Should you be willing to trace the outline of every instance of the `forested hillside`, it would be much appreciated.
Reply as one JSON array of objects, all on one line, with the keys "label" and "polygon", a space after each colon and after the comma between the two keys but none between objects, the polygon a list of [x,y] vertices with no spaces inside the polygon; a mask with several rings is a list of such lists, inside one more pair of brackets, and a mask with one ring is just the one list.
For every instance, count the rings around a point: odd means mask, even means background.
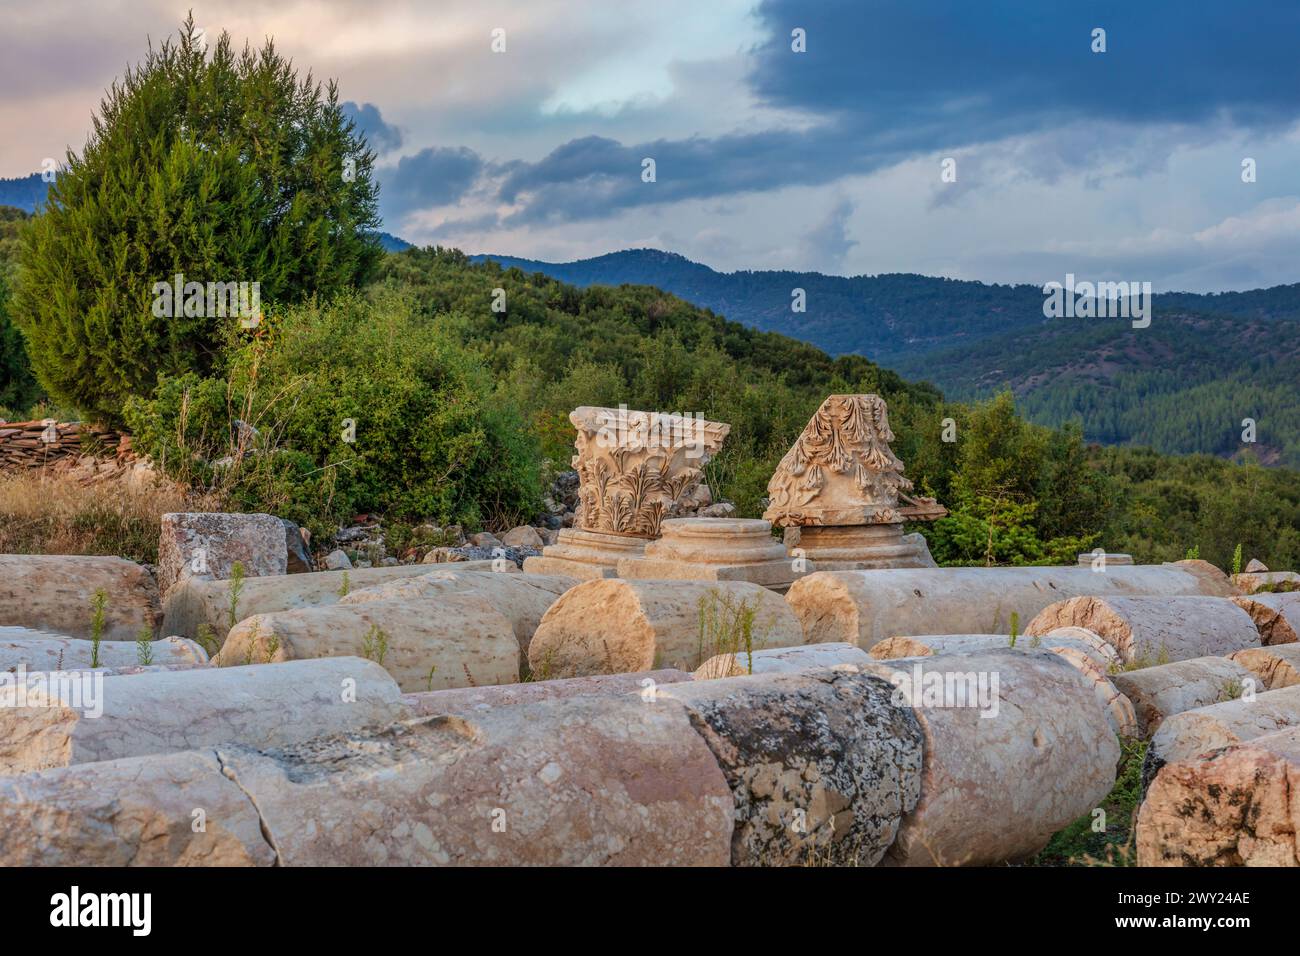
[{"label": "forested hillside", "polygon": [[[652,284],[749,326],[780,332],[818,345],[833,354],[858,353],[913,380],[929,380],[954,399],[986,398],[1009,387],[1030,420],[1053,426],[1079,421],[1087,440],[1110,444],[1149,445],[1163,452],[1231,455],[1240,450],[1243,417],[1257,420],[1260,438],[1253,449],[1264,463],[1300,466],[1300,371],[1295,332],[1300,325],[1300,285],[1218,294],[1160,293],[1154,296],[1155,315],[1149,328],[1135,329],[1125,320],[1044,317],[1042,288],[1029,285],[999,285],[904,274],[846,277],[781,271],[720,273],[675,254],[641,249],[559,264],[492,256],[493,260],[581,285]],[[791,289],[806,292],[806,313],[791,310]]]},{"label": "forested hillside", "polygon": [[[1133,444],[1175,454],[1192,449],[1226,457],[1248,451],[1265,464],[1300,465],[1300,320],[1233,319],[1184,313],[1160,314],[1147,329],[1134,329],[1127,321],[1098,319],[1072,329],[1048,326],[1011,336],[895,361],[894,366],[903,376],[941,382],[946,396],[960,400],[978,399],[1008,387],[1016,395],[1019,408],[1029,419],[1051,425],[1080,420],[1088,439],[1106,444]],[[1255,421],[1255,443],[1242,441],[1244,419]]]}]

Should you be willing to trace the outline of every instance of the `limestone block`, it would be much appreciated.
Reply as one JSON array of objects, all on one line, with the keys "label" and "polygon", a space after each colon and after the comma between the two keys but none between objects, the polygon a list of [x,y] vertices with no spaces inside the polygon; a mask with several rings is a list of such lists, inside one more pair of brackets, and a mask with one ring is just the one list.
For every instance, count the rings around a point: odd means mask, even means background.
[{"label": "limestone block", "polygon": [[870,670],[895,684],[903,700],[910,700],[924,732],[924,762],[920,802],[906,817],[884,863],[892,865],[987,865],[1028,857],[1045,846],[1055,832],[1099,804],[1113,786],[1121,749],[1096,699],[1090,682],[1057,653],[1008,649],[954,653],[930,658],[871,663]]},{"label": "limestone block", "polygon": [[1153,779],[1139,812],[1136,836],[1138,866],[1300,866],[1297,835],[1300,831],[1300,729],[1295,727],[1192,758],[1168,763]]},{"label": "limestone block", "polygon": [[548,679],[644,671],[661,667],[692,670],[724,648],[708,647],[701,633],[701,615],[717,612],[718,617],[736,620],[743,610],[753,611],[752,648],[783,647],[804,643],[798,622],[780,596],[758,585],[745,582],[655,581],[604,579],[585,582],[567,592],[548,609],[529,646],[530,672]]},{"label": "limestone block", "polygon": [[271,665],[181,670],[106,677],[95,686],[70,687],[68,681],[51,682],[48,674],[30,675],[24,687],[0,687],[0,773],[16,773],[158,753],[181,752],[233,741],[257,748],[280,746],[326,734],[386,725],[408,715],[396,684],[378,664],[357,658],[335,658]]},{"label": "limestone block", "polygon": [[1300,587],[1300,573],[1292,571],[1264,571],[1258,572],[1249,572],[1232,575],[1232,582],[1242,592],[1246,594],[1266,593],[1275,591],[1279,588],[1289,587],[1293,588]]},{"label": "limestone block", "polygon": [[994,649],[1009,646],[1010,640],[1009,634],[950,634],[946,635],[919,635],[890,637],[872,646],[868,655],[873,659],[884,660],[917,656],[930,656],[961,651]]},{"label": "limestone block", "polygon": [[335,736],[261,753],[232,748],[220,750],[228,771],[256,803],[283,865],[621,865],[638,866],[727,865],[732,828],[732,795],[714,757],[681,708],[670,701],[647,703],[635,695],[611,698],[576,697],[495,709],[471,719],[446,715],[394,726],[381,734]]},{"label": "limestone block", "polygon": [[565,576],[586,580],[616,576],[620,560],[643,557],[646,541],[643,537],[589,531],[578,528],[564,528],[559,531],[556,544],[545,547],[541,556],[530,556],[524,559],[523,568],[525,573]]},{"label": "limestone block", "polygon": [[519,680],[519,648],[509,620],[482,598],[472,594],[448,595],[436,601],[377,601],[354,605],[334,605],[257,615],[243,620],[233,628],[215,662],[222,666],[332,657],[368,657],[388,671],[404,692],[466,686],[513,683]]},{"label": "limestone block", "polygon": [[[198,639],[201,630],[208,629],[219,648],[232,624],[231,598],[236,597],[233,619],[237,622],[253,615],[334,604],[351,591],[372,585],[429,574],[430,568],[420,565],[402,565],[391,567],[376,567],[346,571],[327,571],[263,578],[250,578],[243,581],[238,595],[232,595],[231,582],[187,579],[169,591],[163,600],[164,632]],[[467,569],[457,564],[457,570]]]},{"label": "limestone block", "polygon": [[1107,642],[1094,632],[1086,628],[1074,626],[1051,629],[1043,638],[1044,643],[1050,641],[1051,648],[1074,646],[1086,651],[1099,666],[1109,668],[1121,665],[1122,661],[1117,651]]},{"label": "limestone block", "polygon": [[[1108,677],[1109,669],[1119,666],[1119,658],[1114,650],[1098,637],[1082,628],[1063,628],[1041,637],[1019,636],[1016,650],[1049,650],[1062,656],[1085,676],[1092,685],[1098,701],[1117,736],[1134,736],[1137,732],[1136,717],[1131,703],[1115,687]],[[1009,635],[926,635],[888,638],[871,648],[870,655],[873,659],[886,660],[910,657],[927,657],[964,651],[989,650],[1009,647]]]},{"label": "limestone block", "polygon": [[526,661],[528,646],[544,614],[559,596],[580,582],[576,578],[526,573],[500,573],[489,571],[436,571],[419,577],[407,578],[367,587],[351,592],[340,600],[341,605],[359,604],[379,600],[426,600],[435,602],[445,596],[471,593],[481,597],[510,620],[519,645],[522,660]]},{"label": "limestone block", "polygon": [[866,650],[889,636],[914,634],[1009,634],[1011,613],[1017,613],[1022,626],[1050,604],[1076,595],[1109,594],[1227,595],[1234,592],[1225,575],[1202,562],[1108,568],[1104,573],[1078,567],[954,568],[818,572],[793,583],[786,597],[802,623],[808,643],[852,642]]},{"label": "limestone block", "polygon": [[1090,567],[1102,560],[1108,565],[1133,565],[1134,561],[1131,554],[1100,551],[1100,554],[1093,552],[1079,553],[1076,560],[1079,565]]},{"label": "limestone block", "polygon": [[530,526],[518,526],[510,530],[503,535],[501,542],[506,547],[525,549],[540,550],[543,546],[542,538],[536,529]]},{"label": "limestone block", "polygon": [[143,628],[156,635],[159,622],[159,593],[153,578],[145,568],[131,561],[115,557],[0,554],[0,625],[19,626],[62,634],[74,638],[90,638],[93,614],[92,604],[96,591],[102,589],[107,595],[102,640],[134,641]]},{"label": "limestone block", "polygon": [[747,581],[783,591],[798,577],[816,570],[811,562],[789,558],[783,545],[771,537],[771,524],[758,519],[711,518],[681,518],[662,521],[662,537],[645,545],[644,557],[619,560],[617,567],[618,577],[633,579],[653,579],[736,580]]},{"label": "limestone block", "polygon": [[730,841],[732,865],[846,864],[875,865],[894,841],[902,816],[918,802],[922,756],[920,727],[909,709],[891,704],[893,688],[877,677],[841,670],[825,669],[673,684],[660,689],[659,695],[682,703],[721,766],[734,796],[735,829]]},{"label": "limestone block", "polygon": [[843,643],[832,643],[756,650],[751,653],[742,652],[717,655],[704,662],[694,673],[694,679],[702,680],[772,673],[785,673],[801,670],[832,668],[856,670],[871,659],[855,645]]},{"label": "limestone block", "polygon": [[1071,598],[1048,606],[1025,627],[1026,635],[1042,635],[1062,626],[1080,626],[1091,630],[1113,646],[1126,664],[1149,664],[1228,654],[1246,647],[1260,646],[1260,634],[1251,617],[1230,599],[1204,596],[1106,596]]},{"label": "limestone block", "polygon": [[[873,659],[884,660],[906,657],[925,656],[970,650],[991,649],[1011,646],[1010,634],[942,634],[891,637],[873,646],[869,653]],[[1103,669],[1121,663],[1118,653],[1113,648],[1094,633],[1084,628],[1070,627],[1055,629],[1044,636],[1019,635],[1014,646],[1020,649],[1047,649],[1058,651],[1068,648],[1083,653]]]},{"label": "limestone block", "polygon": [[1230,660],[1249,670],[1258,680],[1261,686],[1269,690],[1275,690],[1300,684],[1300,644],[1286,644],[1241,650],[1229,655]]},{"label": "limestone block", "polygon": [[[0,632],[0,671],[12,671],[21,667],[29,671],[52,671],[90,668],[94,659],[92,641],[50,636],[28,638],[24,636],[10,637],[7,633],[25,630],[4,628]],[[154,664],[173,665],[204,665],[209,661],[206,651],[194,641],[176,637],[150,642],[148,659]],[[134,641],[102,641],[99,646],[98,666],[115,669],[139,665],[141,658],[139,646]]]},{"label": "limestone block", "polygon": [[1292,592],[1266,593],[1262,592],[1230,599],[1251,616],[1260,634],[1261,642],[1264,646],[1295,643],[1300,629],[1300,591]]},{"label": "limestone block", "polygon": [[1173,715],[1164,720],[1150,741],[1143,768],[1143,783],[1147,786],[1164,764],[1192,759],[1201,754],[1300,725],[1300,685],[1256,694],[1251,699],[1235,699]]},{"label": "limestone block", "polygon": [[163,594],[181,578],[193,576],[209,580],[226,580],[231,577],[234,563],[241,563],[245,577],[277,576],[287,574],[288,552],[285,525],[279,518],[265,514],[219,513],[169,513],[162,516],[159,544],[158,585]]},{"label": "limestone block", "polygon": [[655,695],[658,685],[692,680],[692,674],[680,670],[664,669],[640,673],[605,675],[555,680],[543,680],[483,687],[466,687],[413,693],[404,696],[403,701],[417,717],[450,714],[470,716],[502,707],[511,707],[547,700],[574,697],[600,697],[639,694],[648,697]]},{"label": "limestone block", "polygon": [[0,779],[0,866],[269,866],[276,860],[274,851],[264,838],[257,809],[235,781],[227,777],[217,756],[208,750],[79,765]]},{"label": "limestone block", "polygon": [[918,533],[903,534],[901,523],[840,527],[824,527],[810,526],[799,529],[797,544],[792,544],[793,536],[787,537],[787,547],[791,556],[800,556],[817,566],[814,570],[864,570],[894,568],[936,568],[924,536]]},{"label": "limestone block", "polygon": [[1162,721],[1175,714],[1233,699],[1245,691],[1255,679],[1253,674],[1241,665],[1223,657],[1201,657],[1167,664],[1111,674],[1111,679],[1117,689],[1128,698],[1134,707],[1141,736],[1148,737],[1157,731]]}]

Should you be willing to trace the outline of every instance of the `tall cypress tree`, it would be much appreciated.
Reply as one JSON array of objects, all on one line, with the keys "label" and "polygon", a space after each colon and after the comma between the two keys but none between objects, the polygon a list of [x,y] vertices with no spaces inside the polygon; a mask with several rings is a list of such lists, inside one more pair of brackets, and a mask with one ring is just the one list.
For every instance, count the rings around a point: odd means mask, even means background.
[{"label": "tall cypress tree", "polygon": [[160,374],[220,371],[224,348],[240,331],[239,316],[187,315],[178,301],[167,316],[154,315],[155,284],[183,274],[186,282],[259,282],[262,302],[292,302],[364,282],[381,258],[372,152],[340,107],[334,82],[324,88],[279,55],[269,39],[261,49],[236,52],[225,32],[208,53],[189,16],[175,41],[165,41],[109,89],[82,155],[70,152],[43,211],[23,231],[10,313],[24,333],[36,377],[54,398],[114,424],[130,395],[149,395]]}]

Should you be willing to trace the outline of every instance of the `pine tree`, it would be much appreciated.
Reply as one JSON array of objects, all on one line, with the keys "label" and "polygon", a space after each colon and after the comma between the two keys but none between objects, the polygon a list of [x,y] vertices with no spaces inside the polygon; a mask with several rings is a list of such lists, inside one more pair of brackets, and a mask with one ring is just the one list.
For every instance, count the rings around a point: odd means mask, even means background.
[{"label": "pine tree", "polygon": [[128,397],[149,395],[161,374],[221,371],[225,346],[243,333],[238,316],[191,315],[174,303],[174,317],[154,315],[155,284],[183,275],[186,282],[258,282],[262,303],[300,301],[316,294],[326,296],[367,279],[381,258],[372,153],[340,108],[335,84],[324,89],[308,74],[302,79],[269,41],[259,50],[234,51],[229,35],[223,33],[209,54],[189,17],[175,42],[166,41],[109,88],[83,154],[68,153],[66,166],[51,189],[46,209],[21,234],[19,276],[9,311],[25,335],[35,376],[55,399],[115,424]]}]

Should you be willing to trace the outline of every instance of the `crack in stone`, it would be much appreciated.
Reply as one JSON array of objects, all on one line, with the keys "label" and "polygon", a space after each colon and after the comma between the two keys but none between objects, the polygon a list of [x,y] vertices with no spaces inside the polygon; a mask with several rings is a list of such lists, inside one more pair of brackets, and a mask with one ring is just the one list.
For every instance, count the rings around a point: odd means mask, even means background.
[{"label": "crack in stone", "polygon": [[262,836],[267,845],[273,852],[275,859],[273,866],[282,867],[286,865],[268,822],[262,812],[257,800],[249,790],[243,786],[234,767],[227,763],[221,751],[214,749],[213,754],[219,765],[222,774],[239,788],[241,792],[249,801],[258,817],[259,827]]}]

